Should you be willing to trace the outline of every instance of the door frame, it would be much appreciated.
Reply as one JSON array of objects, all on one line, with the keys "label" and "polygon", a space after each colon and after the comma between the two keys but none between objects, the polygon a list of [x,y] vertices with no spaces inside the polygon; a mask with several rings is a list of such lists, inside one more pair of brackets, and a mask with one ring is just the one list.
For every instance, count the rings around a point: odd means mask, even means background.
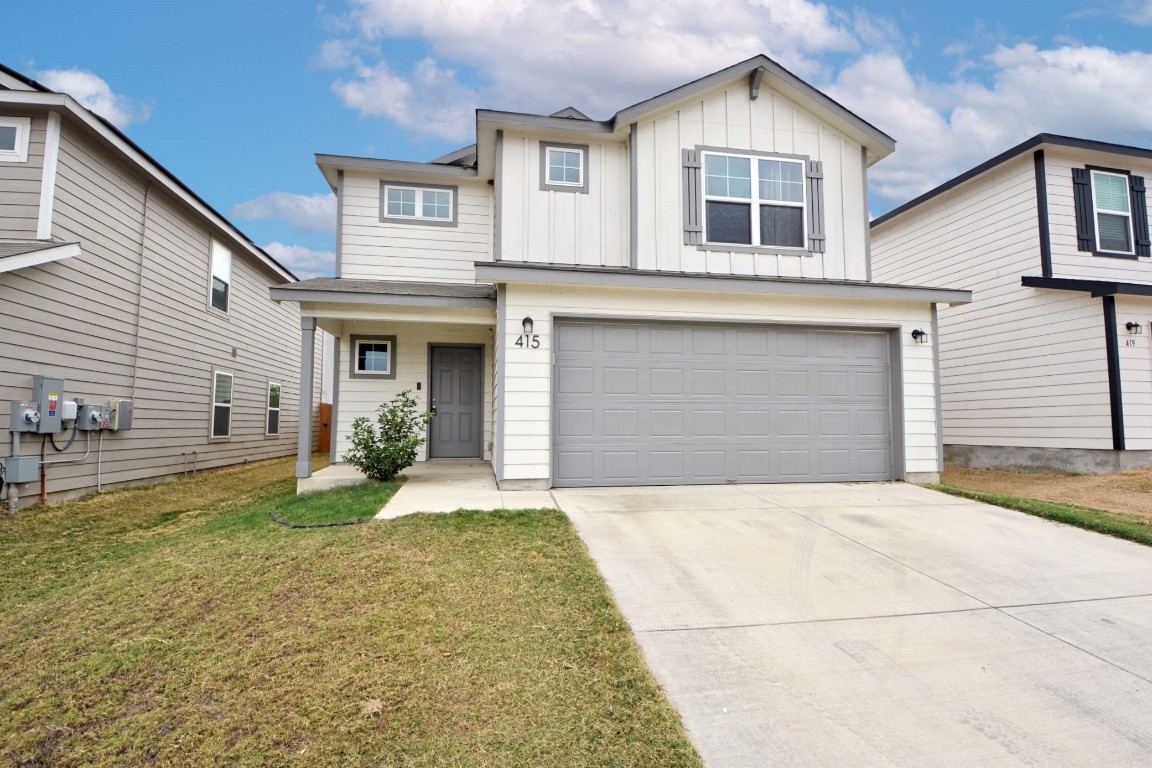
[{"label": "door frame", "polygon": [[[484,344],[474,344],[427,342],[427,352],[428,390],[427,394],[428,410],[430,410],[434,399],[435,389],[435,381],[433,363],[433,353],[435,348],[476,349],[480,350],[477,383],[477,394],[478,412],[480,423],[478,446],[478,451],[475,457],[462,457],[482,459],[484,454],[484,435],[483,430],[484,424],[483,379],[485,368]],[[433,455],[432,446],[431,420],[427,436],[426,448],[426,459],[437,458]]]}]

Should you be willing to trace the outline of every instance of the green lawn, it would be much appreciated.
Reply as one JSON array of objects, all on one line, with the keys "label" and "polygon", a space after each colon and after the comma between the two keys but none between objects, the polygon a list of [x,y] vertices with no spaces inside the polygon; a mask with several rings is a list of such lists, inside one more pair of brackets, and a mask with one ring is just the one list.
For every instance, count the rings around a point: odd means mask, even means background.
[{"label": "green lawn", "polygon": [[0,764],[19,766],[700,766],[678,720],[643,664],[633,639],[569,521],[557,511],[433,514],[333,528],[291,529],[270,522],[269,508],[298,523],[370,515],[395,489],[384,486],[339,491],[336,505],[294,499],[291,460],[277,460],[142,489],[114,493],[0,519]]}]

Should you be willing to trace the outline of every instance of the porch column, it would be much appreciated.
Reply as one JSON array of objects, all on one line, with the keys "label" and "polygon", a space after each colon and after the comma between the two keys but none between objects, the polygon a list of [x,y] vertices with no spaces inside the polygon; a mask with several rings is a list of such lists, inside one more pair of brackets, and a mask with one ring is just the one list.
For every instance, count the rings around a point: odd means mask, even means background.
[{"label": "porch column", "polygon": [[298,440],[296,475],[298,479],[311,477],[312,420],[315,334],[315,317],[301,317],[301,359]]}]

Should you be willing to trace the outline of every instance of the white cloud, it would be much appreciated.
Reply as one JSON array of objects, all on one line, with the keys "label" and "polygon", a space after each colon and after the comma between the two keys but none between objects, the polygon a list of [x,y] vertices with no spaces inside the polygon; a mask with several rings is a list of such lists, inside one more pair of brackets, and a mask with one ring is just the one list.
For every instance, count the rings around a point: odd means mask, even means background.
[{"label": "white cloud", "polygon": [[1116,11],[1117,15],[1130,22],[1142,26],[1147,26],[1152,25],[1152,0],[1131,0],[1120,4]]},{"label": "white cloud", "polygon": [[276,220],[286,222],[295,227],[309,231],[324,232],[335,231],[336,221],[336,197],[333,193],[306,195],[283,192],[274,192],[237,204],[232,209],[232,215],[237,218],[249,220]]},{"label": "white cloud", "polygon": [[106,119],[118,128],[123,129],[132,123],[144,122],[150,117],[152,109],[151,105],[142,103],[120,94],[114,93],[106,81],[94,73],[77,68],[44,70],[36,73],[36,79],[52,90],[69,94],[85,107]]},{"label": "white cloud", "polygon": [[[859,49],[858,34],[872,41],[886,35],[886,27],[857,14],[853,19],[831,12],[825,5],[804,0],[566,0],[546,3],[527,0],[446,0],[436,3],[414,3],[403,0],[352,0],[352,19],[362,44],[389,38],[421,38],[433,53],[408,73],[400,73],[383,60],[371,65],[358,62],[352,75],[333,84],[346,106],[445,138],[468,140],[476,106],[546,112],[572,105],[597,118],[605,117],[630,104],[759,53],[767,53],[801,76],[814,77],[824,70],[817,54]],[[318,58],[335,63],[355,48],[354,41],[345,40],[325,45]],[[477,73],[477,85],[457,77],[453,65]]]},{"label": "white cloud", "polygon": [[264,250],[282,265],[291,271],[299,278],[306,279],[317,277],[329,277],[334,274],[335,254],[331,251],[318,251],[299,246],[288,245],[277,242],[272,242],[262,246]]}]

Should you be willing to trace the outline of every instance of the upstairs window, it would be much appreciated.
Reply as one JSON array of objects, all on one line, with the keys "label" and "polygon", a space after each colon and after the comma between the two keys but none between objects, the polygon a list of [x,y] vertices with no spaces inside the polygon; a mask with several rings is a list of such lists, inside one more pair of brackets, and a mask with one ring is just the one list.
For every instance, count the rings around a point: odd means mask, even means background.
[{"label": "upstairs window", "polygon": [[1124,170],[1088,166],[1072,169],[1078,250],[1100,256],[1131,259],[1152,256],[1152,242],[1149,232],[1145,182],[1143,177],[1134,175]]},{"label": "upstairs window", "polygon": [[403,184],[388,182],[381,182],[381,203],[380,218],[382,222],[447,226],[456,226],[456,187],[439,187],[416,184]]},{"label": "upstairs window", "polygon": [[211,246],[210,303],[211,307],[222,312],[228,312],[230,295],[230,284],[231,252],[213,239]]},{"label": "upstairs window", "polygon": [[31,118],[0,117],[0,162],[14,162],[22,163],[27,161]]},{"label": "upstairs window", "polygon": [[540,188],[544,191],[587,193],[588,189],[587,177],[588,173],[587,162],[589,149],[588,145],[553,143],[541,143],[540,170],[541,177]]},{"label": "upstairs window", "polygon": [[705,243],[801,249],[805,246],[805,214],[806,198],[805,169],[803,160],[780,159],[731,155],[705,152],[703,156],[704,175]]}]

